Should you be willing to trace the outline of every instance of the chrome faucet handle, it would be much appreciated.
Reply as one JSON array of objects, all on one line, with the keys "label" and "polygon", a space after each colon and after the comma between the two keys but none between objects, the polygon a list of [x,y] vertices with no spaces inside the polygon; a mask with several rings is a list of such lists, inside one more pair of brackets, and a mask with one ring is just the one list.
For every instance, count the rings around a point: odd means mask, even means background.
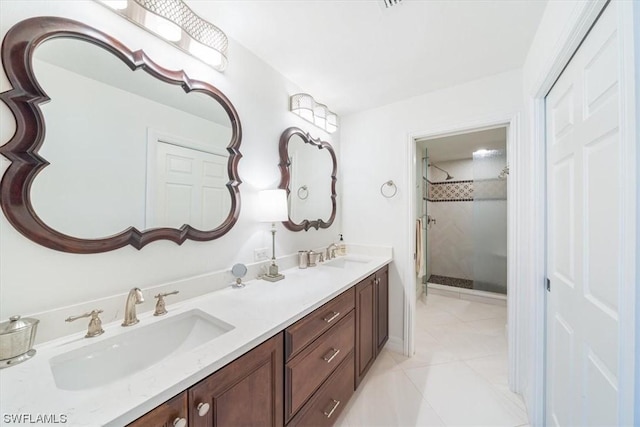
[{"label": "chrome faucet handle", "polygon": [[321,263],[325,261],[324,252],[320,252],[319,255],[318,262]]},{"label": "chrome faucet handle", "polygon": [[91,338],[100,335],[105,332],[102,328],[102,322],[98,315],[104,311],[100,309],[96,309],[89,312],[85,313],[81,315],[68,317],[65,321],[70,322],[83,318],[91,317],[88,325],[88,329],[85,338]]},{"label": "chrome faucet handle", "polygon": [[179,292],[178,290],[166,293],[161,293],[155,296],[155,298],[159,301],[157,301],[155,309],[154,316],[160,316],[166,314],[167,312],[164,299],[166,296],[178,294]]}]

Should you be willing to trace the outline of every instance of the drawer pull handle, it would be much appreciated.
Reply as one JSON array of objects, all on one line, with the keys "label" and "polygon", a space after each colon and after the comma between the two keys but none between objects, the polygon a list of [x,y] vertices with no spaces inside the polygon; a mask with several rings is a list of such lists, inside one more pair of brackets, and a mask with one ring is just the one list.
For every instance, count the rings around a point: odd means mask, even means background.
[{"label": "drawer pull handle", "polygon": [[329,363],[340,353],[340,350],[338,349],[332,348],[330,352],[331,353],[330,355],[328,354],[324,356],[323,355],[323,360]]},{"label": "drawer pull handle", "polygon": [[340,401],[333,399],[331,399],[332,401],[330,405],[331,406],[330,409],[328,407],[324,412],[323,410],[324,415],[328,418],[332,417],[331,416],[335,411],[339,405],[340,403]]},{"label": "drawer pull handle", "polygon": [[340,312],[331,312],[333,313],[329,316],[324,317],[323,320],[328,323],[330,323],[334,320],[339,316],[340,316]]},{"label": "drawer pull handle", "polygon": [[175,427],[186,427],[187,425],[187,420],[184,418],[179,417],[174,420],[172,424]]},{"label": "drawer pull handle", "polygon": [[200,417],[202,417],[204,416],[209,412],[210,406],[208,403],[199,403],[196,408]]}]

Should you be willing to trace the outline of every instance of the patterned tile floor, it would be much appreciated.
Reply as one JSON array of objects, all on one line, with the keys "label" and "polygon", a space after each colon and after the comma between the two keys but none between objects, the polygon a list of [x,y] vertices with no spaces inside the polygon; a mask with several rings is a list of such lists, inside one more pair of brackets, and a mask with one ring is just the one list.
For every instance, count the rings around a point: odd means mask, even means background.
[{"label": "patterned tile floor", "polygon": [[344,427],[403,426],[527,426],[526,410],[520,396],[509,391],[507,383],[507,341],[505,335],[506,307],[491,305],[430,294],[424,302],[418,300],[416,318],[416,355],[411,358],[384,349],[336,422],[336,426]]}]

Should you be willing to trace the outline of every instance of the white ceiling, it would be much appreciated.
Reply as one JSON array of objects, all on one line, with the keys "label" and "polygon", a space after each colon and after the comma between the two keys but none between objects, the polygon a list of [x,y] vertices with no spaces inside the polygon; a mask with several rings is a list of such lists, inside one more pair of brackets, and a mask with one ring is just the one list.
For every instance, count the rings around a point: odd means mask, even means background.
[{"label": "white ceiling", "polygon": [[[546,4],[546,0],[405,0],[399,5],[386,10],[382,5],[383,0],[249,0],[237,1],[186,0],[190,7],[198,14],[218,26],[232,38],[250,50],[308,93],[337,113],[343,115],[386,104],[439,89],[517,68],[522,66]],[[233,62],[233,50],[229,55]]]},{"label": "white ceiling", "polygon": [[473,158],[473,152],[482,149],[490,150],[506,148],[506,127],[497,128],[444,137],[417,141],[422,149],[427,148],[430,161],[437,162]]}]

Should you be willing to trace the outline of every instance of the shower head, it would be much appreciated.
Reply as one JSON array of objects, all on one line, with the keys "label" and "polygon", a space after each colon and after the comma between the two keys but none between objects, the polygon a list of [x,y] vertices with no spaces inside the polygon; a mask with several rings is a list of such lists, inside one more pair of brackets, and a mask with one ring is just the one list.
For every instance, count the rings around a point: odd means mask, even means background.
[{"label": "shower head", "polygon": [[432,163],[431,163],[427,166],[432,166],[437,169],[445,173],[446,175],[445,181],[451,180],[455,178],[454,177],[450,175],[447,171]]}]

